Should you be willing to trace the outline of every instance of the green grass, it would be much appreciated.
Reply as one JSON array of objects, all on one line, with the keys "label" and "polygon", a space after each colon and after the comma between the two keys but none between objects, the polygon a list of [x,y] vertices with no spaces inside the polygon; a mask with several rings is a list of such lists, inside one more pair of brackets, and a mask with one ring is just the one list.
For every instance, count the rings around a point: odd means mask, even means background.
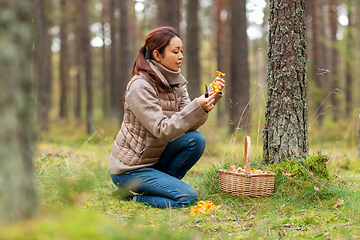
[{"label": "green grass", "polygon": [[108,159],[113,139],[117,126],[109,124],[106,129],[99,129],[90,137],[83,134],[83,130],[73,126],[67,126],[63,132],[60,127],[53,129],[50,134],[42,136],[34,159],[37,185],[39,212],[37,217],[28,221],[0,228],[0,239],[173,239],[309,239],[313,238],[326,239],[360,239],[359,215],[360,211],[359,200],[360,169],[359,160],[351,154],[354,150],[320,149],[326,154],[331,153],[331,157],[312,153],[308,159],[291,159],[280,164],[266,165],[262,162],[260,141],[256,141],[257,133],[250,134],[253,140],[252,155],[252,167],[276,172],[274,195],[267,197],[254,198],[248,197],[236,197],[222,193],[219,188],[217,170],[221,168],[228,168],[230,164],[243,165],[243,136],[227,139],[225,135],[218,135],[207,128],[203,129],[206,136],[221,136],[215,141],[208,141],[208,145],[203,157],[183,179],[191,185],[199,192],[199,200],[210,200],[222,208],[200,215],[190,216],[190,208],[174,209],[155,209],[130,201],[124,201],[111,180],[107,171]]}]

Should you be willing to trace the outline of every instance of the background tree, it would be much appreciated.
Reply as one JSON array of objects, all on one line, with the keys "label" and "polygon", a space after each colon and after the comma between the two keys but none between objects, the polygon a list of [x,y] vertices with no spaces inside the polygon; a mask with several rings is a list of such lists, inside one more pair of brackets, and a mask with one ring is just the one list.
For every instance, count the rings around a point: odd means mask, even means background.
[{"label": "background tree", "polygon": [[[329,86],[332,88],[329,90],[334,91],[338,86],[337,87],[338,79],[338,52],[336,43],[337,43],[336,35],[337,33],[337,22],[338,24],[337,17],[337,10],[336,1],[334,0],[329,0],[328,3],[329,18],[330,34],[330,39],[331,45],[329,53],[329,58],[330,62],[329,67],[330,72],[329,75]],[[338,111],[338,105],[336,96],[335,92],[330,96],[330,100],[333,107],[332,116],[333,120],[337,121]]]},{"label": "background tree", "polygon": [[93,83],[92,67],[90,39],[90,36],[87,17],[88,17],[88,9],[87,11],[89,0],[80,0],[81,24],[81,39],[83,59],[84,66],[85,72],[85,78],[86,100],[86,125],[87,133],[90,134],[94,132],[93,111],[93,96],[92,81]]},{"label": "background tree", "polygon": [[[223,9],[223,0],[215,0],[215,12],[216,32],[216,49],[217,67],[220,71],[224,72],[223,66],[224,50],[223,46],[225,29],[224,30],[224,25],[221,19],[221,13]],[[222,116],[223,116],[222,112],[223,108],[218,107],[217,110],[217,123],[219,128],[222,123]]]},{"label": "background tree", "polygon": [[74,101],[75,99],[74,106],[74,113],[75,117],[78,121],[81,119],[82,99],[82,80],[84,69],[83,64],[82,41],[81,36],[82,38],[81,19],[81,0],[77,0],[74,2],[75,10],[74,18],[75,40],[75,56],[74,54],[75,62],[76,76],[75,84],[75,88],[74,95],[75,93]]},{"label": "background tree", "polygon": [[110,27],[111,35],[110,56],[110,110],[112,119],[117,119],[118,112],[117,103],[117,97],[116,76],[116,40],[115,19],[115,0],[109,0],[110,2],[109,11]]},{"label": "background tree", "polygon": [[7,46],[0,48],[0,149],[0,223],[8,223],[20,220],[24,220],[35,215],[37,211],[36,195],[34,185],[33,166],[32,164],[34,135],[33,122],[33,109],[34,99],[32,88],[33,84],[31,76],[31,64],[33,53],[34,31],[30,14],[30,3],[37,7],[36,2],[17,0],[11,1],[0,1],[0,12],[1,18],[0,22],[1,42],[2,46]]},{"label": "background tree", "polygon": [[231,52],[230,75],[227,88],[230,93],[231,104],[230,113],[230,127],[232,131],[236,130],[239,127],[247,131],[249,129],[250,119],[250,113],[248,105],[250,97],[250,84],[249,75],[248,52],[248,47],[246,29],[247,24],[246,21],[246,2],[241,0],[231,0]]},{"label": "background tree", "polygon": [[268,65],[267,86],[267,98],[265,117],[265,127],[263,131],[263,153],[265,160],[269,163],[273,163],[282,161],[291,156],[305,156],[308,154],[307,105],[307,89],[306,74],[307,68],[306,39],[305,11],[306,1],[276,0],[270,0],[269,37]]},{"label": "background tree", "polygon": [[352,1],[351,0],[347,0],[348,24],[347,28],[346,29],[346,41],[347,39],[345,58],[345,69],[346,67],[345,74],[345,99],[346,97],[345,113],[346,117],[350,117],[353,109],[353,90],[354,84],[352,75],[353,69],[352,64],[354,61],[354,54],[353,54],[355,47],[353,38],[354,32],[353,34],[354,29],[353,18],[353,16],[354,18]]},{"label": "background tree", "polygon": [[59,114],[60,118],[67,118],[68,114],[68,88],[69,70],[68,47],[68,41],[67,37],[68,33],[68,9],[66,0],[60,0],[61,17],[60,18],[60,39],[61,43],[60,54],[60,87],[60,105],[59,110],[60,110]]},{"label": "background tree", "polygon": [[37,119],[38,127],[40,131],[49,131],[49,109],[51,101],[50,100],[49,81],[50,63],[48,59],[49,52],[51,51],[48,43],[47,24],[44,7],[46,7],[44,1],[45,0],[34,0],[32,6],[33,17],[34,17],[36,24],[36,29],[35,62],[35,67],[37,82],[36,86],[37,96]]},{"label": "background tree", "polygon": [[101,48],[102,64],[102,106],[103,114],[104,116],[108,116],[108,107],[109,103],[108,92],[109,87],[108,80],[108,71],[107,62],[106,45],[105,43],[106,39],[105,34],[106,36],[105,29],[105,24],[108,19],[109,7],[109,0],[102,0],[101,21],[101,28],[102,38],[103,44]]},{"label": "background tree", "polygon": [[200,74],[199,51],[199,36],[198,17],[198,13],[199,5],[198,0],[194,0],[192,1],[188,1],[187,6],[187,17],[186,40],[186,46],[185,48],[186,52],[187,70],[188,88],[190,99],[194,99],[200,95],[200,90],[205,88],[200,88]]},{"label": "background tree", "polygon": [[323,82],[323,77],[320,73],[319,69],[325,68],[321,63],[322,53],[321,49],[320,36],[320,30],[318,16],[318,9],[316,0],[310,0],[311,24],[311,32],[312,34],[311,39],[312,53],[311,76],[311,82],[315,82],[314,90],[314,110],[315,108],[319,124],[321,126],[322,116],[322,112],[323,90],[324,85]]},{"label": "background tree", "polygon": [[160,26],[171,26],[175,28],[179,33],[180,31],[180,0],[156,0],[158,10],[157,13],[157,25]]},{"label": "background tree", "polygon": [[118,98],[120,117],[120,125],[122,122],[124,105],[123,104],[122,97],[125,92],[126,85],[130,77],[130,69],[129,46],[129,40],[128,17],[128,9],[127,0],[120,0],[120,77],[119,81],[117,81],[119,85],[118,90],[119,88]]}]

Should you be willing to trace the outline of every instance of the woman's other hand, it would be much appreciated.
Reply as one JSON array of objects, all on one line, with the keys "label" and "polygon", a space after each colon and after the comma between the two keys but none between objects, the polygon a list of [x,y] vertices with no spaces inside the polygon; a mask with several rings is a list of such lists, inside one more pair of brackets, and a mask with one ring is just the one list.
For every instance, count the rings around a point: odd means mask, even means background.
[{"label": "woman's other hand", "polygon": [[206,99],[205,94],[204,94],[197,98],[199,103],[203,109],[207,112],[211,111],[214,107],[214,101],[215,103],[214,95],[216,95],[212,92],[210,92],[208,97]]}]

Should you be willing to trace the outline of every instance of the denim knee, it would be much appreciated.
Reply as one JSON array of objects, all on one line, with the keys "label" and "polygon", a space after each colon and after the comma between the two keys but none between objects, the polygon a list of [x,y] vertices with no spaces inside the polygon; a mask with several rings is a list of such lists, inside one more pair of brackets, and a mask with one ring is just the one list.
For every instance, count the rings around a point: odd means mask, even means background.
[{"label": "denim knee", "polygon": [[189,133],[193,139],[196,145],[197,145],[203,149],[205,149],[206,143],[206,139],[200,132],[196,131],[191,131],[193,132],[189,132]]},{"label": "denim knee", "polygon": [[178,199],[177,203],[183,206],[190,205],[194,203],[198,200],[198,194],[195,189],[191,188],[189,188],[187,192],[182,197]]}]

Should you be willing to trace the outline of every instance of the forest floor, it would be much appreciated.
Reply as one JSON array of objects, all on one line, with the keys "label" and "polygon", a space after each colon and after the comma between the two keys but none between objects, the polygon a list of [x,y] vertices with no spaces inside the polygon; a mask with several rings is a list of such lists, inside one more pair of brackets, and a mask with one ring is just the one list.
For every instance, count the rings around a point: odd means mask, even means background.
[{"label": "forest floor", "polygon": [[[211,201],[220,208],[190,216],[190,208],[170,209],[155,209],[136,202],[122,200],[125,192],[117,189],[111,180],[107,171],[108,159],[115,131],[111,128],[104,130],[99,129],[90,137],[75,127],[67,129],[54,129],[51,134],[40,136],[34,159],[39,212],[36,218],[0,229],[0,239],[172,239],[308,239],[312,238],[327,239],[360,239],[360,190],[360,163],[357,157],[352,156],[356,149],[325,149],[323,143],[321,151],[330,153],[326,160],[326,169],[329,175],[324,178],[316,176],[316,169],[307,175],[301,169],[307,163],[295,160],[289,165],[280,165],[267,170],[278,171],[273,195],[268,197],[237,197],[222,193],[219,188],[217,169],[226,168],[232,163],[241,166],[243,157],[243,140],[233,141],[205,129],[205,134],[209,140],[204,155],[185,177],[184,181],[194,187],[199,193],[199,201]],[[252,156],[252,168],[268,168],[261,163],[261,144],[255,135],[253,139]],[[216,136],[222,141],[212,140],[211,136]],[[319,159],[315,153],[311,159]]]}]

